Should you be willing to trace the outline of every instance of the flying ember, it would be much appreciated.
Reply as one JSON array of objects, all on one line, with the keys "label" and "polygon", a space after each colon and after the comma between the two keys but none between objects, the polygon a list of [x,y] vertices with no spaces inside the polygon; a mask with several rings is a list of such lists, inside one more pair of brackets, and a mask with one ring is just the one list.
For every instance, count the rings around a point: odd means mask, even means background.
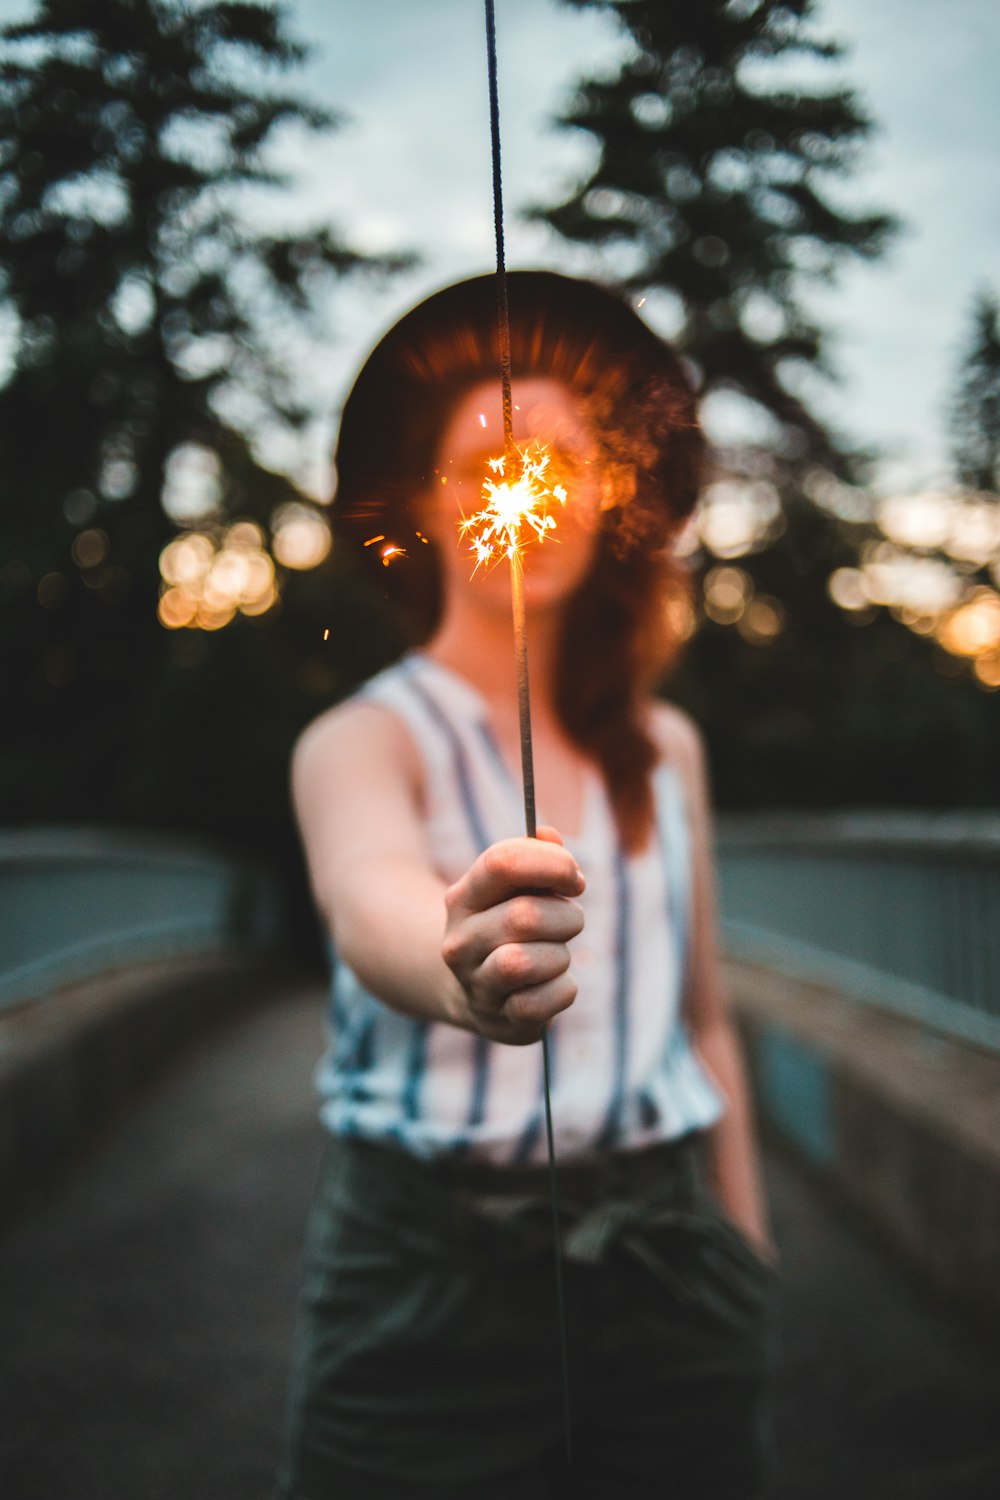
[{"label": "flying ember", "polygon": [[483,483],[482,498],[486,502],[478,512],[461,520],[459,526],[461,536],[469,538],[469,548],[476,559],[476,567],[497,561],[505,555],[512,560],[519,557],[532,535],[540,542],[557,525],[552,512],[554,502],[565,505],[568,493],[561,484],[551,482],[547,473],[552,457],[543,445],[535,443],[524,450],[514,449],[512,478],[507,477],[507,457],[490,458],[489,466],[496,478],[487,478]]}]

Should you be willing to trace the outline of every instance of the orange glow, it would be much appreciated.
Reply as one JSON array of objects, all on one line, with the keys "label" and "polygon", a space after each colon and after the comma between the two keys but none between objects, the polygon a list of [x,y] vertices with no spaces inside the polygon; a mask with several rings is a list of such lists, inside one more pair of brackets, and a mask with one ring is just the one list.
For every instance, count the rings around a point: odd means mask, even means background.
[{"label": "orange glow", "polygon": [[474,571],[484,564],[494,564],[505,555],[512,560],[520,556],[526,543],[533,537],[540,542],[557,526],[551,511],[554,501],[564,506],[568,497],[563,485],[550,483],[548,474],[550,455],[544,445],[533,442],[524,449],[514,449],[516,471],[510,479],[506,476],[507,459],[503,457],[488,460],[489,467],[496,478],[487,477],[483,484],[482,499],[486,502],[478,512],[459,521],[460,536],[469,538],[469,548],[476,560]]},{"label": "orange glow", "polygon": [[181,587],[175,586],[168,589],[160,598],[158,608],[158,616],[162,624],[169,629],[176,629],[191,625],[197,609],[197,600]]},{"label": "orange glow", "polygon": [[755,645],[768,644],[783,630],[786,618],[786,612],[780,601],[772,596],[762,595],[754,599],[737,623],[737,628],[744,639],[749,643]]},{"label": "orange glow", "polygon": [[237,521],[222,532],[193,531],[179,534],[163,550],[160,556],[161,596],[158,607],[158,619],[168,629],[188,628],[218,631],[237,615],[262,616],[278,602],[274,561],[264,546],[264,533],[255,522]]},{"label": "orange glow", "polygon": [[990,689],[1000,689],[1000,655],[995,654],[982,656],[977,659],[974,665],[975,674],[982,685]]},{"label": "orange glow", "polygon": [[381,558],[383,567],[388,567],[393,562],[399,559],[408,556],[405,549],[393,543],[390,543],[381,549]]},{"label": "orange glow", "polygon": [[952,654],[973,657],[992,654],[1000,645],[1000,596],[990,589],[984,588],[976,591],[972,598],[951,614],[941,627],[938,638],[941,644]]}]

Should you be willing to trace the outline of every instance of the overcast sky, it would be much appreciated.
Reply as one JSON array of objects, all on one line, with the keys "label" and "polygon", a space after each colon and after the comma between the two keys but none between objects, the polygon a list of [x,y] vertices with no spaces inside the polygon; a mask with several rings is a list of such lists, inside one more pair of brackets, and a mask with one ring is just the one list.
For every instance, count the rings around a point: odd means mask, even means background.
[{"label": "overcast sky", "polygon": [[[875,265],[846,266],[837,286],[810,293],[832,330],[842,384],[822,391],[820,407],[852,440],[874,447],[883,455],[879,476],[882,488],[920,488],[948,477],[943,412],[973,291],[986,283],[1000,289],[1000,7],[995,0],[820,0],[817,29],[846,43],[847,57],[818,76],[851,81],[880,125],[850,198],[897,212],[907,226],[888,256]],[[356,296],[341,302],[338,342],[323,378],[332,402],[341,395],[360,358],[389,321],[424,292],[460,275],[491,269],[493,252],[482,0],[294,0],[289,9],[299,33],[316,46],[305,77],[314,94],[350,116],[342,132],[296,156],[304,210],[334,215],[365,247],[387,249],[409,244],[421,253],[424,264],[385,294]],[[612,67],[620,46],[617,30],[605,17],[546,0],[496,0],[509,261],[517,265],[556,264],[572,269],[565,248],[539,228],[518,223],[518,205],[553,197],[589,160],[586,136],[552,130],[546,123],[581,71]]]}]

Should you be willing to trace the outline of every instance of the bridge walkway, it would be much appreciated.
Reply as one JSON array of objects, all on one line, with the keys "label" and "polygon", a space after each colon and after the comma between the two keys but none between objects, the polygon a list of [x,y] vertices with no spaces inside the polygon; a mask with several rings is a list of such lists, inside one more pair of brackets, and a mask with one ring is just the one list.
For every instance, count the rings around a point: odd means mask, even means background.
[{"label": "bridge walkway", "polygon": [[[29,1203],[0,1238],[0,1486],[9,1500],[251,1500],[269,1497],[280,1428],[302,1225],[321,1143],[309,1081],[320,1043],[321,997],[316,987],[299,983],[234,1019],[179,1058],[97,1142],[78,1166]],[[994,1500],[1000,1492],[1000,1353],[938,1306],[785,1156],[771,1149],[765,1164],[781,1253],[784,1351],[776,1406],[780,1469],[772,1500]]]}]

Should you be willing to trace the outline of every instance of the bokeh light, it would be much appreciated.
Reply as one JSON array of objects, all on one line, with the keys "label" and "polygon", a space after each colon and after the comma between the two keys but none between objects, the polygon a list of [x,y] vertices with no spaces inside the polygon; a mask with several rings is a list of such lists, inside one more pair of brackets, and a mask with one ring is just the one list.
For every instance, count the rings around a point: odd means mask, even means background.
[{"label": "bokeh light", "polygon": [[949,615],[938,631],[939,642],[952,654],[973,657],[990,656],[1000,649],[1000,595],[988,588],[975,589],[970,599]]},{"label": "bokeh light", "polygon": [[785,609],[779,600],[769,595],[758,595],[750,603],[737,622],[737,628],[744,639],[754,645],[767,645],[784,629],[787,616]]},{"label": "bokeh light", "polygon": [[251,521],[236,521],[223,532],[192,531],[181,535],[170,542],[160,555],[161,591],[157,616],[167,629],[192,628],[215,632],[231,622],[239,612],[253,618],[267,613],[279,598],[274,562],[265,547],[263,530]]},{"label": "bokeh light", "polygon": [[708,486],[697,514],[697,533],[704,547],[713,555],[722,559],[736,558],[758,550],[772,538],[781,523],[781,506],[777,490],[769,482],[722,479]]},{"label": "bokeh light", "polygon": [[307,570],[318,566],[329,554],[332,539],[328,523],[314,508],[293,502],[283,506],[276,512],[272,523],[274,556],[281,565],[290,569]]},{"label": "bokeh light", "polygon": [[724,566],[711,569],[704,579],[704,607],[706,615],[715,622],[721,624],[733,624],[742,616],[753,593],[753,583],[746,571],[736,567]]}]

